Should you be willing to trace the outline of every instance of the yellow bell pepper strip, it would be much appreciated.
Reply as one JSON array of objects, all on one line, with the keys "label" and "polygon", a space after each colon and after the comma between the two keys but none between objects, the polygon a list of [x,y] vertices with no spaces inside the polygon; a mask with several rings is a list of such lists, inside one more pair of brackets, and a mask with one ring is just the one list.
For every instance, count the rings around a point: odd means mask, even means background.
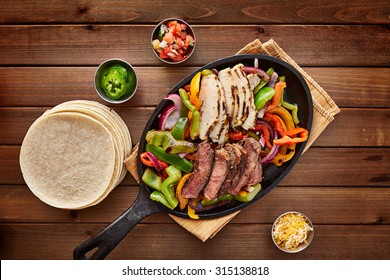
[{"label": "yellow bell pepper strip", "polygon": [[284,93],[282,94],[281,101],[281,106],[282,106],[287,109],[291,111],[291,116],[292,114],[293,121],[295,125],[298,125],[300,121],[298,115],[298,106],[295,104],[288,103],[288,102],[284,100]]},{"label": "yellow bell pepper strip", "polygon": [[204,207],[212,206],[215,205],[220,202],[231,200],[233,199],[233,195],[229,193],[224,195],[223,195],[217,198],[211,200],[203,199],[201,201],[201,205]]},{"label": "yellow bell pepper strip", "polygon": [[174,126],[171,131],[171,135],[177,140],[184,140],[186,132],[190,124],[188,118],[179,118],[179,119]]},{"label": "yellow bell pepper strip", "polygon": [[195,147],[193,143],[188,141],[182,140],[176,140],[169,131],[155,130],[152,130],[148,131],[145,138],[148,143],[157,147],[162,147],[164,151],[169,151],[169,153],[177,154],[178,153],[190,153],[194,151]]},{"label": "yellow bell pepper strip", "polygon": [[151,170],[153,169],[147,168],[146,168],[144,172],[142,177],[142,181],[148,186],[158,191],[161,191],[162,182],[162,178],[158,175]]},{"label": "yellow bell pepper strip", "polygon": [[154,201],[156,201],[164,205],[170,209],[172,210],[175,208],[172,208],[172,207],[164,195],[164,194],[159,191],[153,191],[150,196],[150,199]]},{"label": "yellow bell pepper strip", "polygon": [[155,146],[148,143],[146,143],[145,148],[146,151],[150,152],[158,159],[165,162],[170,164],[173,165],[180,170],[185,172],[188,173],[192,172],[193,168],[193,163],[190,161],[175,154],[171,154],[167,153],[160,147]]},{"label": "yellow bell pepper strip", "polygon": [[288,161],[291,160],[295,153],[295,150],[293,150],[288,153],[289,154],[279,152],[274,158],[271,162],[275,164],[277,166],[281,166],[283,163]]},{"label": "yellow bell pepper strip", "polygon": [[199,94],[201,77],[202,72],[198,72],[192,79],[190,85],[190,99],[191,103],[195,106],[197,110],[200,110],[201,106],[201,102],[198,95]]},{"label": "yellow bell pepper strip", "polygon": [[176,197],[177,197],[179,202],[179,206],[180,210],[182,210],[188,205],[189,199],[182,196],[181,191],[182,193],[182,189],[189,178],[191,177],[192,173],[188,173],[181,178],[176,188]]},{"label": "yellow bell pepper strip", "polygon": [[243,202],[248,202],[252,200],[253,200],[254,197],[261,191],[262,187],[260,183],[253,185],[253,187],[254,189],[245,196],[238,195],[234,195],[233,198],[238,201]]},{"label": "yellow bell pepper strip", "polygon": [[[285,131],[283,137],[279,139],[274,140],[273,143],[276,145],[289,145],[298,143],[306,141],[308,138],[308,132],[306,129],[302,128],[296,128],[289,130]],[[289,136],[296,135],[299,134],[299,136],[292,138]]]},{"label": "yellow bell pepper strip", "polygon": [[274,107],[276,108],[270,109],[267,111],[270,113],[279,116],[282,120],[286,126],[287,130],[289,130],[295,128],[295,125],[292,117],[289,111],[284,108],[285,107],[279,106]]},{"label": "yellow bell pepper strip", "polygon": [[176,208],[179,203],[178,199],[176,198],[174,186],[177,185],[180,180],[182,176],[181,171],[171,164],[166,170],[168,177],[162,183],[161,188],[161,192],[162,192],[173,209]]},{"label": "yellow bell pepper strip", "polygon": [[281,96],[283,92],[283,89],[286,88],[286,83],[282,81],[280,81],[276,83],[274,87],[275,91],[275,93],[271,100],[270,101],[266,109],[266,111],[268,111],[274,108],[279,104]]},{"label": "yellow bell pepper strip", "polygon": [[[186,208],[188,208],[187,212],[190,218],[193,219],[199,219],[199,216],[195,213],[195,209],[191,208],[191,207],[189,204],[188,207]],[[194,199],[190,202],[194,207],[198,204],[199,200],[200,199]]]},{"label": "yellow bell pepper strip", "polygon": [[179,94],[184,105],[191,111],[192,115],[191,119],[190,132],[191,139],[194,140],[199,136],[200,124],[200,113],[196,108],[191,102],[187,93],[185,89],[179,89]]}]

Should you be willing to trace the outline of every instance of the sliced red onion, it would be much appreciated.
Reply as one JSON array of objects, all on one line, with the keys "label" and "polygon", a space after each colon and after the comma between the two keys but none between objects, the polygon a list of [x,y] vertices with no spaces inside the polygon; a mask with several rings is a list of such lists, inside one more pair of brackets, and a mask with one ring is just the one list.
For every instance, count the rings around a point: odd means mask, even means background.
[{"label": "sliced red onion", "polygon": [[164,109],[164,110],[159,117],[158,128],[160,130],[171,130],[181,116],[184,107],[180,97],[178,94],[170,94],[166,96],[163,99],[170,100],[174,103],[169,105]]},{"label": "sliced red onion", "polygon": [[277,154],[279,150],[279,146],[277,145],[273,145],[272,149],[270,151],[265,157],[260,160],[260,163],[263,165],[265,165],[272,161]]},{"label": "sliced red onion", "polygon": [[254,61],[254,68],[257,68],[255,69],[259,68],[259,63],[258,58],[255,58]]},{"label": "sliced red onion", "polygon": [[219,71],[216,69],[214,68],[210,70],[214,73],[214,74],[218,76]]},{"label": "sliced red onion", "polygon": [[269,82],[267,86],[272,88],[274,87],[276,82],[278,78],[278,74],[276,72],[272,72],[274,73],[272,74]]},{"label": "sliced red onion", "polygon": [[244,65],[243,70],[247,75],[249,73],[256,74],[262,77],[263,79],[268,81],[270,78],[267,74],[266,72],[259,68],[249,67],[250,66],[245,66]]},{"label": "sliced red onion", "polygon": [[149,159],[153,164],[157,170],[161,172],[162,170],[163,172],[163,169],[158,160],[152,153],[148,152],[146,152],[146,154]]},{"label": "sliced red onion", "polygon": [[262,124],[262,125],[266,126],[270,133],[270,139],[277,139],[277,134],[274,128],[267,122],[263,120],[258,119],[256,123],[258,124]]}]

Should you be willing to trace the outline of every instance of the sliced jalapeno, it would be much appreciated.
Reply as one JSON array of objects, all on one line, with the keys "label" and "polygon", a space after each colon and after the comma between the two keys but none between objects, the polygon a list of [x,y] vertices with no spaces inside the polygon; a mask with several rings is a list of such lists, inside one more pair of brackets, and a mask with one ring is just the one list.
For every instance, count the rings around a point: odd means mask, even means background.
[{"label": "sliced jalapeno", "polygon": [[103,78],[102,83],[102,87],[107,96],[112,99],[117,99],[119,98],[126,93],[127,88],[126,83],[126,81],[120,74],[116,73],[111,73],[109,74]]},{"label": "sliced jalapeno", "polygon": [[108,68],[104,71],[103,76],[105,77],[109,74],[114,73],[118,74],[122,76],[124,80],[127,80],[128,73],[126,68],[123,66],[119,64],[116,64]]}]

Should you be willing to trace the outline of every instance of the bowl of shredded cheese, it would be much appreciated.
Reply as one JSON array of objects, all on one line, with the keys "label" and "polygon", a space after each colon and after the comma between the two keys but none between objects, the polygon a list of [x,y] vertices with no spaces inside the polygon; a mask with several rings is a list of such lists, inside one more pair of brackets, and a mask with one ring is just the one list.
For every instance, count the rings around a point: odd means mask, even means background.
[{"label": "bowl of shredded cheese", "polygon": [[275,221],[272,227],[271,233],[274,244],[281,250],[288,253],[296,253],[301,251],[308,247],[312,240],[314,235],[314,230],[312,222],[303,214],[299,212],[295,212],[287,212],[279,216]]}]

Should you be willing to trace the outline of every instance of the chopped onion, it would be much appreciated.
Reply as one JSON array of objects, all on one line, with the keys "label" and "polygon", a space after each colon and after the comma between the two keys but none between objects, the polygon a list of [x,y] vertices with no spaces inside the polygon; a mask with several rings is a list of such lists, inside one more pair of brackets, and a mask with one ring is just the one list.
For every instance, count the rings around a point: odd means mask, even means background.
[{"label": "chopped onion", "polygon": [[276,82],[278,78],[278,74],[276,72],[272,72],[274,73],[272,74],[269,82],[267,86],[272,88],[274,87]]},{"label": "chopped onion", "polygon": [[171,130],[176,123],[180,117],[183,106],[183,104],[179,95],[177,94],[170,94],[163,98],[169,100],[170,100],[175,104],[171,104],[167,106],[158,118],[158,129],[161,130]]},{"label": "chopped onion", "polygon": [[243,69],[244,72],[248,74],[249,73],[256,74],[262,77],[263,79],[268,81],[270,78],[267,74],[266,72],[259,68],[250,67],[248,66],[244,66]]},{"label": "chopped onion", "polygon": [[259,63],[258,58],[255,58],[254,61],[254,68],[259,68]]}]

